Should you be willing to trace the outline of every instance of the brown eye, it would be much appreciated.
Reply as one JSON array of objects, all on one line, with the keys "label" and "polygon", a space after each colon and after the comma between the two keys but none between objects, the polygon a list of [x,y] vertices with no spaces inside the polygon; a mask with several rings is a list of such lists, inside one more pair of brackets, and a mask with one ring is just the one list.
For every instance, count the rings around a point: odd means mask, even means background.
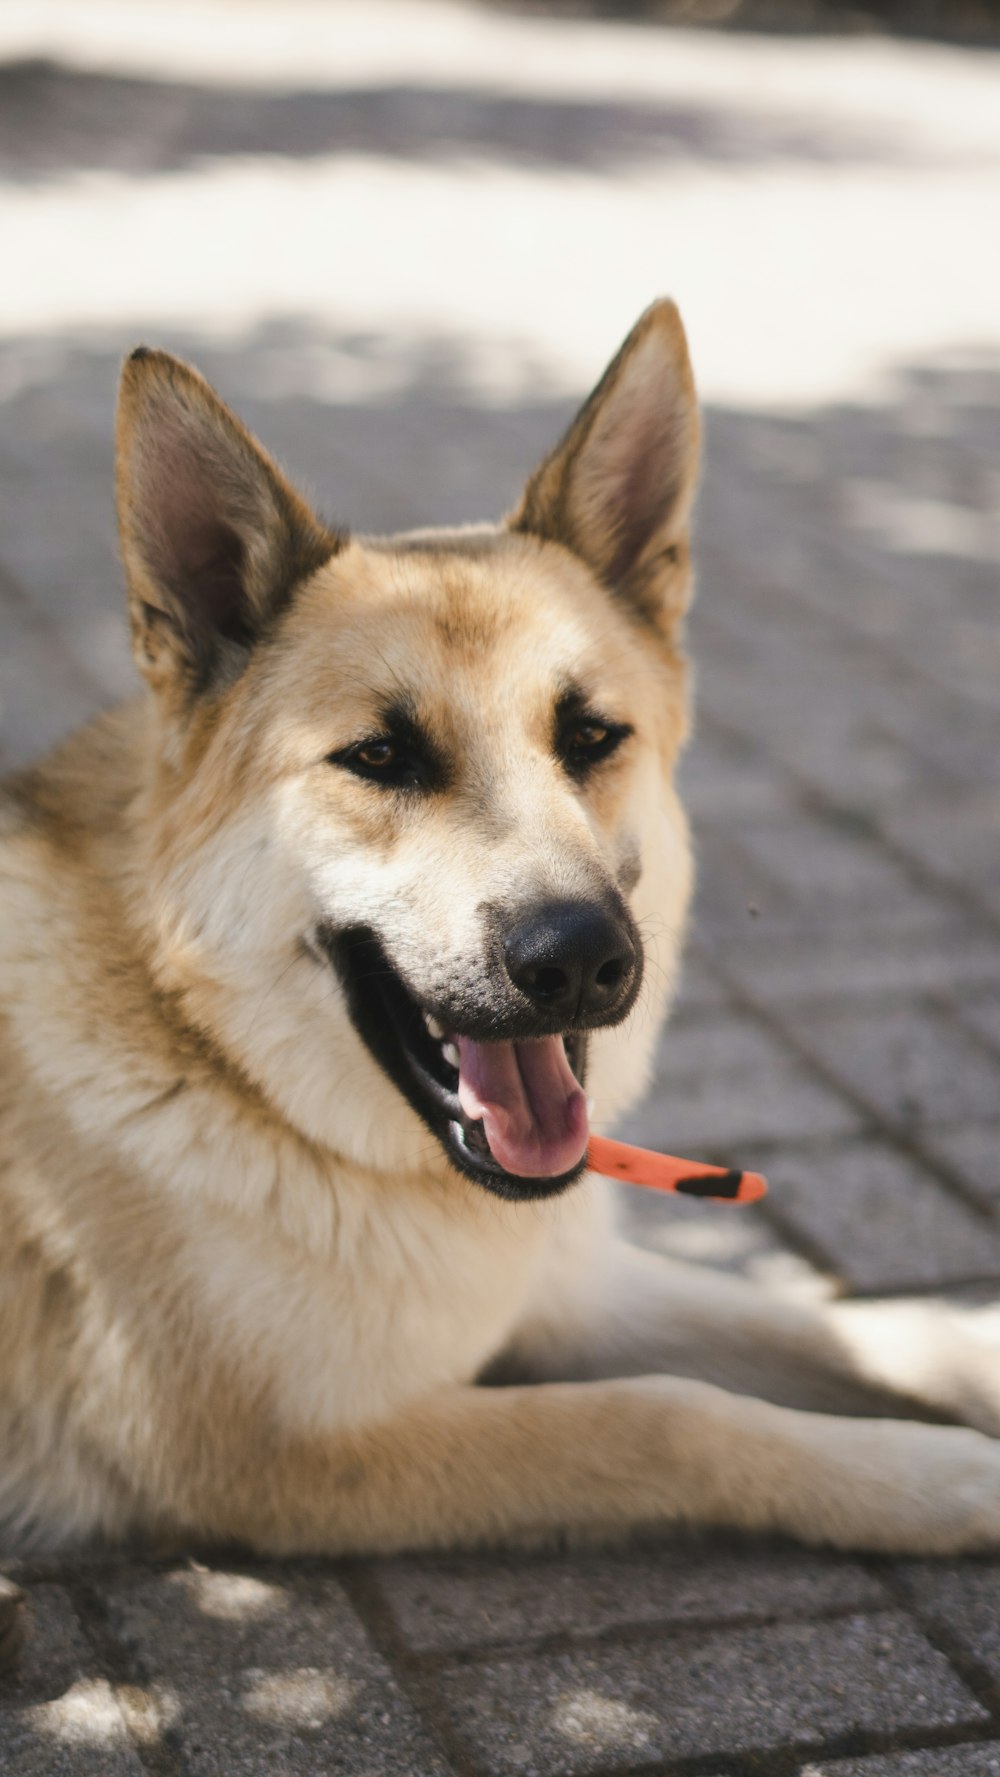
[{"label": "brown eye", "polygon": [[373,740],[356,749],[355,758],[371,770],[389,769],[398,763],[398,750],[394,743],[388,740]]},{"label": "brown eye", "polygon": [[595,722],[579,724],[569,737],[569,745],[575,751],[583,752],[595,748],[603,746],[609,735],[609,730],[605,725]]},{"label": "brown eye", "polygon": [[557,750],[567,771],[578,780],[582,780],[604,760],[612,755],[633,730],[627,725],[580,715],[572,716],[557,735]]},{"label": "brown eye", "polygon": [[340,767],[384,790],[430,789],[437,786],[441,778],[441,771],[432,748],[418,738],[410,740],[383,735],[376,735],[361,740],[327,756],[327,762]]}]

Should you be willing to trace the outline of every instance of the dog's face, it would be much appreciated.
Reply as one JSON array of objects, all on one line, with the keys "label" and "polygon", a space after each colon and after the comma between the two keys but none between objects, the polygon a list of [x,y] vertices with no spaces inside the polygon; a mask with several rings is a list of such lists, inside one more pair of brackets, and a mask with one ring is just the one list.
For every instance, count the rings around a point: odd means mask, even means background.
[{"label": "dog's face", "polygon": [[514,515],[500,528],[357,542],[324,530],[201,380],[162,354],[141,353],[126,366],[120,417],[119,505],[137,656],[154,692],[155,736],[145,883],[161,978],[308,1134],[382,1165],[410,1170],[431,1151],[502,1197],[549,1196],[575,1178],[585,1163],[589,1074],[602,1112],[637,1091],[677,948],[689,886],[685,828],[670,782],[685,727],[685,685],[675,634],[688,594],[687,524],[695,477],[698,427],[683,337],[673,308],[662,304],[643,319],[563,442],[533,476]]}]

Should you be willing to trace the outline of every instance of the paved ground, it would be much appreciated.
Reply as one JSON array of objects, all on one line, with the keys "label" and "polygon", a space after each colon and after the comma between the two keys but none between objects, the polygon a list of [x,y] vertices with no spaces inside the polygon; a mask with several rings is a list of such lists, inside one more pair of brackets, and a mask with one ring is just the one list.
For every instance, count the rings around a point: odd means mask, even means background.
[{"label": "paved ground", "polygon": [[[974,1305],[1000,1298],[1000,349],[994,236],[1000,150],[1000,74],[988,56],[885,46],[752,45],[740,85],[740,42],[503,20],[414,4],[380,40],[363,11],[296,5],[278,15],[265,9],[133,9],[11,4],[0,37],[0,224],[11,254],[0,290],[0,745],[8,763],[27,757],[129,685],[109,503],[115,369],[123,347],[150,333],[196,359],[328,506],[360,526],[479,516],[502,508],[637,309],[659,287],[681,283],[709,405],[707,485],[700,515],[699,731],[684,770],[698,835],[701,878],[691,962],[654,1091],[632,1131],[673,1150],[763,1165],[773,1182],[767,1206],[751,1212],[641,1207],[641,1238],[793,1289],[949,1293]],[[709,1539],[612,1554],[263,1566],[233,1557],[8,1567],[30,1598],[31,1635],[0,1687],[0,1769],[5,1773],[453,1773],[964,1777],[1000,1771],[1000,1565],[882,1564]],[[0,1585],[0,1666],[27,1611]],[[288,205],[310,240],[289,270]],[[218,71],[218,33],[240,74],[231,91]],[[585,214],[597,238],[585,267],[577,247]],[[383,240],[394,222],[406,240],[395,260]]]}]

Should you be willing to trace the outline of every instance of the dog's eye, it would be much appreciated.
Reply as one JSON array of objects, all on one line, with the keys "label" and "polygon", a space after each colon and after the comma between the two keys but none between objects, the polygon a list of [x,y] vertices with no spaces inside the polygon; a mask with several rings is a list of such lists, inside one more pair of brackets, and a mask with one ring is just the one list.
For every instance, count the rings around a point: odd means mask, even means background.
[{"label": "dog's eye", "polygon": [[559,738],[559,749],[564,765],[576,777],[583,777],[595,766],[614,752],[632,731],[627,725],[605,721],[595,716],[574,718],[562,731]]},{"label": "dog's eye", "polygon": [[399,757],[398,750],[394,743],[388,740],[375,740],[358,746],[354,755],[356,761],[368,768],[377,771],[389,769],[397,765]]},{"label": "dog's eye", "polygon": [[609,731],[605,724],[597,722],[581,723],[573,732],[569,741],[570,749],[579,752],[589,752],[603,747],[609,738]]},{"label": "dog's eye", "polygon": [[433,774],[432,763],[413,747],[388,736],[371,736],[327,756],[328,762],[342,767],[354,774],[386,788],[409,789],[429,787]]}]

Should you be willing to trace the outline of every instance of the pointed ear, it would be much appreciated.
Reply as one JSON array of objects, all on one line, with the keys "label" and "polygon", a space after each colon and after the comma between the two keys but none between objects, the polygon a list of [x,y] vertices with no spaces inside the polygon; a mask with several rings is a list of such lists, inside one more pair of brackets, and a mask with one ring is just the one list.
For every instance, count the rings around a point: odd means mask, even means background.
[{"label": "pointed ear", "polygon": [[198,373],[165,352],[138,348],[123,365],[117,420],[117,495],[120,542],[127,584],[134,650],[140,669],[152,686],[192,696],[236,677],[256,640],[290,600],[295,587],[340,548],[340,540],[320,524],[258,444]]},{"label": "pointed ear", "polygon": [[688,528],[697,480],[699,452],[698,408],[684,331],[676,306],[666,299],[653,305],[640,319],[559,445],[537,468],[508,524],[515,530],[563,544],[579,556],[612,591],[629,601],[644,618],[669,631],[686,604],[688,589]]}]

